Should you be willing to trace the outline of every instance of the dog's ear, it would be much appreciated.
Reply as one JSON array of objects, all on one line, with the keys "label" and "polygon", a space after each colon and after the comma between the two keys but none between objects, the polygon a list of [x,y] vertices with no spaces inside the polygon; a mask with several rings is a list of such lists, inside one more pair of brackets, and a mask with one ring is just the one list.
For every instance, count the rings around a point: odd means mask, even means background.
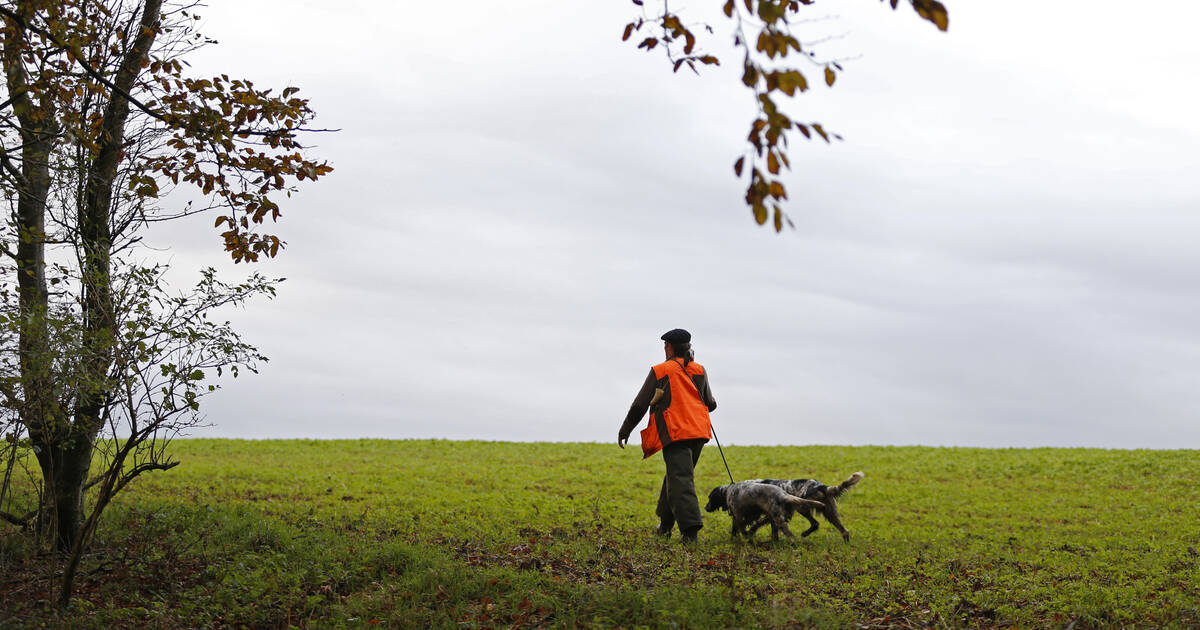
[{"label": "dog's ear", "polygon": [[713,512],[719,509],[726,509],[725,496],[725,486],[721,486],[715,488],[710,491],[708,502],[704,509],[709,512]]}]

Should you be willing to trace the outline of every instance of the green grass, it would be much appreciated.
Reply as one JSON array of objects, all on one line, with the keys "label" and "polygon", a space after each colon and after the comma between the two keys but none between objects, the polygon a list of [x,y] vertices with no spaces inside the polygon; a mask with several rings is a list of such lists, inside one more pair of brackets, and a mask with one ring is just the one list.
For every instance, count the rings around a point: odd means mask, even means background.
[{"label": "green grass", "polygon": [[[37,559],[21,554],[12,534],[0,535],[0,566],[9,582],[0,591],[0,628],[38,625],[81,627],[393,627],[1040,627],[1200,627],[1200,451],[1008,450],[906,447],[730,447],[725,450],[736,477],[814,477],[833,484],[862,469],[866,478],[841,502],[843,520],[854,536],[847,545],[827,523],[810,538],[772,544],[763,530],[751,544],[730,541],[728,514],[710,514],[695,549],[652,537],[653,509],[664,466],[659,458],[642,461],[637,450],[597,444],[527,444],[437,441],[275,441],[183,440],[172,447],[182,466],[135,482],[109,511],[71,614],[56,619],[39,604],[40,588],[18,578],[34,574]],[[704,494],[726,476],[717,451],[709,446],[697,469],[697,488]]]}]

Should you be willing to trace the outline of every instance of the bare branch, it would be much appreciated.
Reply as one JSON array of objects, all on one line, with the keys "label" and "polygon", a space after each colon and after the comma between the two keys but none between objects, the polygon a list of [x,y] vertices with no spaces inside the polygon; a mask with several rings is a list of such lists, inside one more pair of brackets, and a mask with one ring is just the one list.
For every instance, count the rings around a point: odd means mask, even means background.
[{"label": "bare branch", "polygon": [[28,526],[37,513],[38,511],[34,510],[22,516],[17,516],[6,512],[0,511],[0,519],[23,528]]}]

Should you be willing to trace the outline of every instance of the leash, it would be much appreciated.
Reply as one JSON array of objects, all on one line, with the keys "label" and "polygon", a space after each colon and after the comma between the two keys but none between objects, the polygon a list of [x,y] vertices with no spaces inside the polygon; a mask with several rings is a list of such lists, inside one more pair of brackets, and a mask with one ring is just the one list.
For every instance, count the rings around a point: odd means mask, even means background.
[{"label": "leash", "polygon": [[732,476],[720,443],[716,433],[710,422],[710,429],[716,442],[724,464],[727,470],[727,473],[730,479],[731,483],[735,483]]}]

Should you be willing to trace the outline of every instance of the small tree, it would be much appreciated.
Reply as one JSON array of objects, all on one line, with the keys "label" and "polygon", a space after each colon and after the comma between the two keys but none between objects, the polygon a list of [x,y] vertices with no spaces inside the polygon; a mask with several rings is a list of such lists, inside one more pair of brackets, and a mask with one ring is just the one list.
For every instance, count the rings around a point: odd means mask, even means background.
[{"label": "small tree", "polygon": [[[158,0],[0,0],[3,40],[0,61],[6,78],[0,90],[0,188],[13,211],[3,231],[4,278],[17,289],[4,314],[2,400],[14,441],[28,440],[41,472],[41,498],[34,517],[38,533],[67,559],[59,602],[66,605],[79,556],[104,507],[136,474],[172,465],[162,458],[164,440],[192,422],[209,368],[251,366],[262,358],[226,327],[203,324],[211,309],[273,291],[272,284],[256,276],[244,285],[222,285],[208,272],[195,292],[168,300],[159,285],[162,268],[142,268],[132,262],[133,248],[151,223],[215,209],[225,249],[238,263],[276,255],[284,242],[260,227],[281,215],[273,196],[291,191],[296,181],[319,178],[333,169],[306,157],[298,138],[314,114],[292,86],[275,95],[243,79],[186,77],[183,57],[209,41],[194,30],[193,3]],[[210,202],[173,211],[157,201],[180,184],[196,187]],[[94,488],[94,508],[87,514],[84,498]],[[25,515],[9,513],[7,520],[25,524]],[[172,329],[154,328],[155,322],[172,322]],[[88,480],[95,464],[101,476]]]}]

